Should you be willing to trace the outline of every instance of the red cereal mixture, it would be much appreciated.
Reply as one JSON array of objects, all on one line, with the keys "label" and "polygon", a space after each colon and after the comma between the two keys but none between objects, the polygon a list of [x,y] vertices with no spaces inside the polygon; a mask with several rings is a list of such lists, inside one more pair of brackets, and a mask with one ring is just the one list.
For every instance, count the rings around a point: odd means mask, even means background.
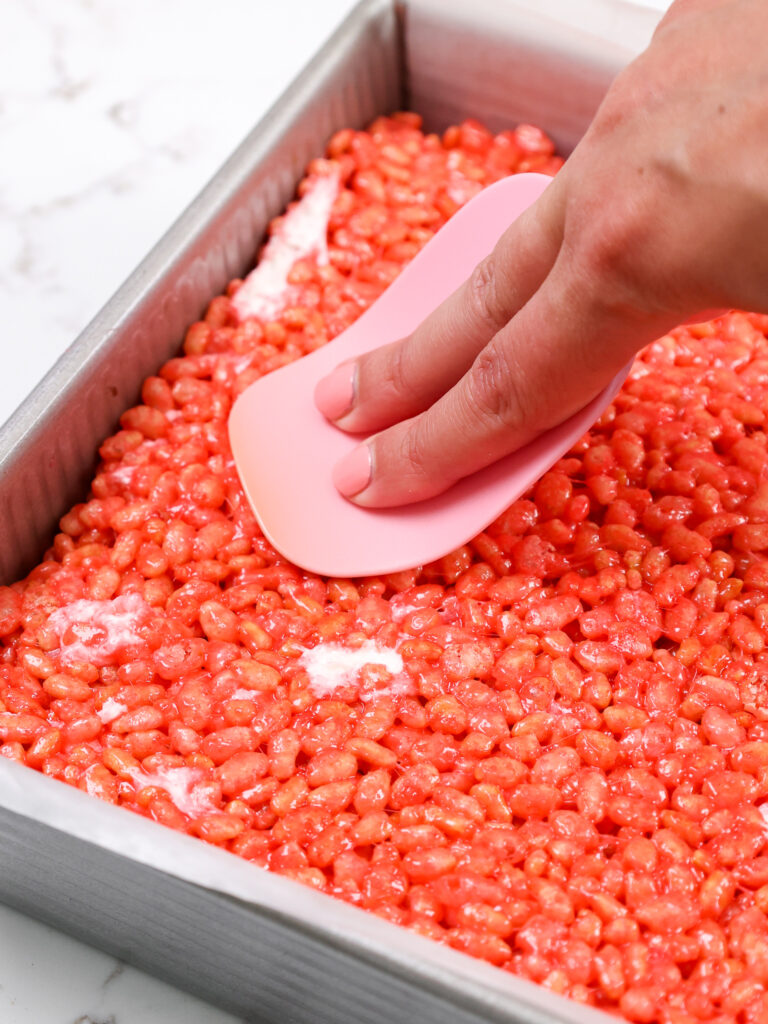
[{"label": "red cereal mixture", "polygon": [[[187,333],[183,354],[144,383],[143,404],[123,415],[122,430],[104,443],[90,498],[63,517],[53,548],[26,580],[0,591],[0,752],[5,756],[333,895],[570,997],[637,1022],[763,1024],[768,1020],[768,447],[768,318],[739,312],[664,337],[642,352],[624,389],[599,422],[539,483],[473,542],[434,564],[374,580],[319,579],[283,561],[260,534],[237,481],[225,430],[231,402],[252,380],[323,344],[353,321],[456,209],[482,186],[510,172],[531,169],[554,173],[561,162],[544,134],[528,125],[494,136],[472,121],[439,136],[422,133],[417,116],[403,113],[333,137],[326,159],[314,161],[291,214],[275,222],[265,258],[286,277],[270,294],[276,313],[268,319],[240,315],[237,281]],[[320,241],[303,230],[331,194],[330,219]]]}]

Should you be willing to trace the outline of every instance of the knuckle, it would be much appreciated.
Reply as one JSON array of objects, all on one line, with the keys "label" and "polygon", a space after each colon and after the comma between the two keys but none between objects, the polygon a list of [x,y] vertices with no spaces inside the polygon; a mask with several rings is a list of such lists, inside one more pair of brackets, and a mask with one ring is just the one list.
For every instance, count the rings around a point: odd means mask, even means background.
[{"label": "knuckle", "polygon": [[627,276],[628,269],[632,264],[632,253],[636,251],[636,231],[632,223],[625,215],[613,217],[609,223],[599,221],[594,230],[582,238],[582,261],[594,279],[601,281],[619,279]]},{"label": "knuckle", "polygon": [[581,290],[581,296],[571,295],[570,300],[586,300],[594,307],[629,315],[645,309],[649,301],[649,296],[660,293],[648,287],[652,282],[644,253],[648,247],[645,240],[646,230],[641,218],[632,210],[619,211],[608,223],[604,218],[597,218],[592,231],[584,232],[572,252],[573,264],[582,268],[579,278],[572,283]]},{"label": "knuckle", "polygon": [[495,333],[507,320],[506,307],[501,296],[501,291],[499,285],[499,277],[494,257],[492,253],[480,262],[471,273],[468,283],[469,297],[473,314],[481,323]]},{"label": "knuckle", "polygon": [[428,413],[412,419],[401,435],[397,463],[404,469],[399,474],[399,486],[405,493],[423,496],[443,489],[453,483],[458,478],[452,458],[447,458],[445,439],[440,435],[439,428]]},{"label": "knuckle", "polygon": [[646,54],[640,54],[616,76],[602,101],[595,117],[587,132],[590,138],[608,138],[623,126],[637,123],[636,119],[666,103],[667,89],[664,83],[658,81],[658,76],[653,61],[648,61]]},{"label": "knuckle", "polygon": [[409,371],[402,344],[395,344],[366,354],[358,358],[354,400],[352,408],[345,420],[345,428],[355,431],[381,429],[392,423],[392,412],[400,409],[413,389],[413,382],[409,380]]},{"label": "knuckle", "polygon": [[403,460],[412,472],[420,472],[428,463],[425,454],[424,447],[421,437],[421,432],[414,428],[407,431],[403,440],[402,448]]},{"label": "knuckle", "polygon": [[398,396],[409,394],[412,388],[411,376],[409,371],[408,348],[407,344],[403,343],[395,345],[390,353],[386,373],[386,383],[387,391],[391,392]]},{"label": "knuckle", "polygon": [[487,346],[477,357],[468,375],[467,382],[467,397],[471,415],[473,419],[502,425],[506,428],[520,428],[526,421],[526,403],[521,379],[513,366],[508,355],[503,348]]},{"label": "knuckle", "polygon": [[409,351],[409,343],[405,341],[381,347],[361,357],[358,362],[358,411],[363,408],[367,414],[374,410],[393,408],[393,403],[399,408],[400,403],[412,394],[414,387],[413,363]]},{"label": "knuckle", "polygon": [[428,472],[433,465],[433,449],[429,442],[428,429],[426,423],[426,417],[422,416],[413,420],[405,431],[401,443],[401,451],[404,464],[408,466],[411,471],[420,474]]}]

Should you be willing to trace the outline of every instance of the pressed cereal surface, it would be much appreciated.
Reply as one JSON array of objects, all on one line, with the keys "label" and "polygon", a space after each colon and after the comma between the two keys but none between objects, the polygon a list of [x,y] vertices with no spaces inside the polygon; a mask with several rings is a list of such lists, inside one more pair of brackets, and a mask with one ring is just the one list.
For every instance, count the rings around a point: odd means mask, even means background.
[{"label": "pressed cereal surface", "polygon": [[[323,245],[295,244],[286,282],[270,285],[271,316],[240,315],[236,281],[187,332],[183,353],[143,384],[143,404],[124,413],[121,430],[105,442],[89,499],[64,516],[53,547],[26,580],[0,590],[0,753],[106,800],[185,832],[578,1000],[638,1022],[760,1024],[768,1021],[768,599],[768,318],[739,312],[663,337],[642,352],[622,392],[597,425],[539,483],[473,542],[434,564],[374,580],[319,579],[285,562],[261,536],[238,483],[225,426],[232,401],[252,380],[322,345],[352,322],[455,210],[482,186],[516,170],[555,172],[561,163],[544,133],[528,125],[493,136],[471,121],[439,137],[422,132],[416,115],[400,114],[333,137],[327,158],[313,162],[299,195],[333,175],[336,193]],[[273,247],[289,233],[285,217],[273,224]]]}]

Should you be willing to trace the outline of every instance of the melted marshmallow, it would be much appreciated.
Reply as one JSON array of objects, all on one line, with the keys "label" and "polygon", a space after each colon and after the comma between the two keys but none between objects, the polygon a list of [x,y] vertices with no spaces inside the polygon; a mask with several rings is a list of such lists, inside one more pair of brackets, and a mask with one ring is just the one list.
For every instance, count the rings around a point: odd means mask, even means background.
[{"label": "melted marshmallow", "polygon": [[125,465],[110,471],[110,475],[112,480],[126,487],[131,487],[134,477],[139,467],[134,465]]},{"label": "melted marshmallow", "polygon": [[363,700],[379,695],[404,692],[410,685],[410,681],[404,673],[404,664],[401,656],[396,650],[378,645],[372,641],[368,641],[358,648],[352,649],[333,643],[319,644],[313,648],[304,650],[299,662],[307,671],[311,690],[316,698],[321,699],[326,697],[339,687],[357,684],[360,671],[365,666],[383,666],[393,678],[389,687],[360,695]]},{"label": "melted marshmallow", "polygon": [[150,773],[140,769],[134,770],[131,776],[137,791],[151,786],[163,789],[180,812],[192,818],[218,810],[211,801],[200,770],[187,767],[171,767]]},{"label": "melted marshmallow", "polygon": [[228,700],[243,700],[253,702],[258,700],[259,695],[257,691],[240,688],[234,691]]},{"label": "melted marshmallow", "polygon": [[128,711],[128,707],[111,697],[105,700],[100,710],[96,711],[97,716],[99,717],[103,724],[108,724],[124,713]]},{"label": "melted marshmallow", "polygon": [[463,205],[476,195],[483,189],[481,183],[468,177],[460,170],[461,154],[453,149],[448,155],[447,166],[449,173],[448,183],[446,187],[446,194],[451,200],[459,205]]},{"label": "melted marshmallow", "polygon": [[139,629],[151,614],[151,610],[140,595],[134,593],[120,596],[112,600],[77,600],[53,612],[48,620],[59,641],[62,664],[89,663],[101,668],[110,664],[118,653],[143,642]]},{"label": "melted marshmallow", "polygon": [[426,610],[422,606],[404,603],[395,603],[394,598],[390,603],[390,607],[392,620],[397,623],[401,623],[410,613]]},{"label": "melted marshmallow", "polygon": [[226,358],[226,363],[230,368],[235,377],[249,368],[250,368],[254,360],[255,352],[248,352],[244,354],[237,354],[227,357],[221,357],[219,359]]},{"label": "melted marshmallow", "polygon": [[83,776],[85,783],[85,788],[88,795],[100,798],[102,794],[102,787],[97,783],[95,783],[92,777],[93,770],[97,765],[91,765],[85,772]]},{"label": "melted marshmallow", "polygon": [[233,305],[240,318],[255,317],[266,320],[276,317],[293,299],[296,290],[288,282],[289,272],[298,260],[315,256],[319,266],[328,262],[327,231],[332,207],[340,188],[338,175],[324,175],[311,181],[301,199],[285,215],[267,244],[258,265],[248,276],[233,298]]}]

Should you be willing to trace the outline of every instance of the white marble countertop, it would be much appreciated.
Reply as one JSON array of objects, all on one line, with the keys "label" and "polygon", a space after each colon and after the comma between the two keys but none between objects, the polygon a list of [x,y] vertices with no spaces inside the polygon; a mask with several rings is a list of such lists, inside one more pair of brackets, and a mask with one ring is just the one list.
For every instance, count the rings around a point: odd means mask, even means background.
[{"label": "white marble countertop", "polygon": [[[0,424],[8,416],[191,199],[354,4],[354,0],[218,0],[67,0],[4,0],[0,6],[0,38],[5,43],[0,68],[0,299],[4,371],[0,378]],[[234,1018],[9,909],[0,907],[0,1022],[12,1024],[233,1024]],[[571,13],[594,6],[593,0],[572,1]],[[632,0],[661,10],[666,0]],[[564,0],[527,0],[555,7]]]}]

